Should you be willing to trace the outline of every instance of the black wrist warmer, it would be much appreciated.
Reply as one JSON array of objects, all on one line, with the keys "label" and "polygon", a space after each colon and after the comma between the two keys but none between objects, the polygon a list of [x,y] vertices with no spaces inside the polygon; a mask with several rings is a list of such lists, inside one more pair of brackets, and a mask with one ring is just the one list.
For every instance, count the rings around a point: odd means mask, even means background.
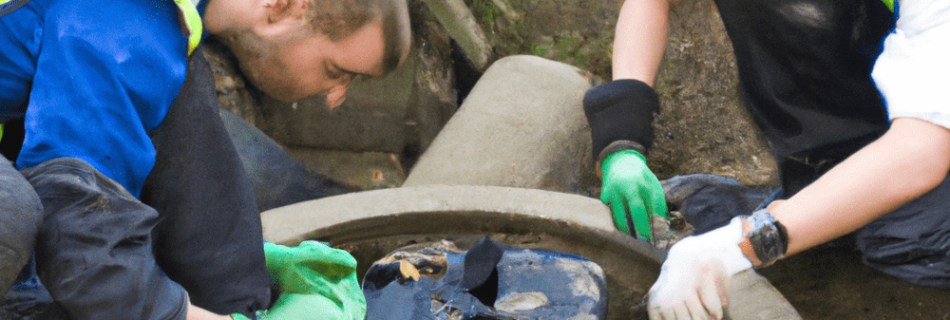
[{"label": "black wrist warmer", "polygon": [[605,148],[613,142],[623,140],[635,142],[643,146],[644,150],[638,150],[645,154],[652,146],[654,138],[652,122],[655,113],[659,111],[659,99],[655,90],[645,83],[637,80],[625,79],[610,82],[588,90],[584,97],[584,111],[591,129],[593,156],[597,159]]}]

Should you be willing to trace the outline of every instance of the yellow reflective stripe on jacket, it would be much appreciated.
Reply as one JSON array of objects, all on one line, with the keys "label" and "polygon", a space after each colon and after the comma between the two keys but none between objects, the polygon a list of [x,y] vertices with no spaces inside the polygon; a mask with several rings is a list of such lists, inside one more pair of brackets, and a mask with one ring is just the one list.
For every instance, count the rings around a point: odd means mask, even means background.
[{"label": "yellow reflective stripe on jacket", "polygon": [[888,8],[893,14],[894,11],[894,6],[895,0],[882,0],[882,1]]},{"label": "yellow reflective stripe on jacket", "polygon": [[0,0],[0,16],[3,16],[19,8],[28,2],[30,0]]},{"label": "yellow reflective stripe on jacket", "polygon": [[2,141],[3,131],[3,124],[0,124],[0,141]]},{"label": "yellow reflective stripe on jacket", "polygon": [[188,55],[190,56],[201,41],[203,28],[201,18],[196,8],[197,0],[194,4],[189,0],[174,0],[179,9],[181,22],[183,31],[189,38],[188,43]]}]

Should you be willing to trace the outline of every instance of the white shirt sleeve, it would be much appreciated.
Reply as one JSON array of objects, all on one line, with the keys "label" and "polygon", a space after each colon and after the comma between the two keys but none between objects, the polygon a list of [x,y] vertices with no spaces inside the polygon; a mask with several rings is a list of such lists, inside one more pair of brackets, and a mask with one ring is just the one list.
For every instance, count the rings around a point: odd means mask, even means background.
[{"label": "white shirt sleeve", "polygon": [[950,0],[904,0],[899,3],[897,20],[895,30],[885,38],[883,53],[877,59],[872,72],[872,77],[884,98],[889,118],[910,117],[925,120],[950,129]]}]

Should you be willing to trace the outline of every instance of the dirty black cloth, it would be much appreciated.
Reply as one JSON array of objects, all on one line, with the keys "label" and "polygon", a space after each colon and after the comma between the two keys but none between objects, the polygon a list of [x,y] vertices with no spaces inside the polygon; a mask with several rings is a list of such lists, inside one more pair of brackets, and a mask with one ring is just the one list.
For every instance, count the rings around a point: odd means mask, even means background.
[{"label": "dirty black cloth", "polygon": [[444,259],[436,258],[434,263],[408,258],[416,266],[431,266],[445,260],[446,268],[442,277],[436,280],[424,275],[417,281],[401,278],[400,262],[373,264],[364,276],[362,285],[367,304],[367,320],[469,319],[604,319],[606,315],[607,293],[603,270],[595,263],[582,257],[552,251],[521,249],[502,245],[494,240],[486,237],[466,252],[443,251]]},{"label": "dirty black cloth", "polygon": [[41,202],[38,196],[29,183],[4,156],[0,156],[0,297],[2,297],[13,284],[21,270],[27,263],[32,252],[37,234],[41,226],[43,214]]},{"label": "dirty black cloth", "polygon": [[73,158],[57,158],[20,171],[36,191],[44,207],[44,217],[35,248],[38,273],[53,299],[62,307],[71,319],[184,319],[189,297],[183,288],[168,278],[159,268],[152,255],[151,232],[159,220],[158,212],[137,200],[116,182],[106,177],[84,162]]},{"label": "dirty black cloth", "polygon": [[732,41],[737,63],[743,102],[773,148],[773,153],[778,162],[785,193],[790,196],[846,157],[876,138],[889,127],[883,101],[870,76],[874,61],[882,50],[883,38],[894,28],[895,18],[880,0],[834,1],[811,0],[715,0],[727,32]]},{"label": "dirty black cloth", "polygon": [[239,156],[221,120],[211,69],[199,46],[189,60],[187,80],[161,126],[149,134],[157,152],[155,165],[143,186],[141,201],[156,209],[162,220],[153,231],[155,259],[167,275],[186,289],[193,304],[219,314],[241,313],[251,317],[255,311],[268,309],[270,300],[270,278],[265,266],[261,222],[252,186]]},{"label": "dirty black cloth", "polygon": [[767,187],[748,187],[731,178],[707,174],[692,174],[688,175],[675,176],[661,182],[669,209],[673,211],[679,211],[688,223],[694,227],[694,234],[701,234],[728,224],[733,217],[740,215],[749,215],[764,201],[768,198],[772,191]]}]

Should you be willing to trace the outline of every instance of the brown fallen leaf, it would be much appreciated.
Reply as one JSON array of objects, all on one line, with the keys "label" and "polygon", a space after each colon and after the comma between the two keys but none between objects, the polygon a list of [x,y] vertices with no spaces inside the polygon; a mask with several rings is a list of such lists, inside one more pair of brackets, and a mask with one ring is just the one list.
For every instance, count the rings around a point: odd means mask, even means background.
[{"label": "brown fallen leaf", "polygon": [[411,279],[414,281],[418,281],[420,277],[420,273],[416,267],[410,263],[404,260],[400,260],[400,271],[402,275],[405,279]]}]

